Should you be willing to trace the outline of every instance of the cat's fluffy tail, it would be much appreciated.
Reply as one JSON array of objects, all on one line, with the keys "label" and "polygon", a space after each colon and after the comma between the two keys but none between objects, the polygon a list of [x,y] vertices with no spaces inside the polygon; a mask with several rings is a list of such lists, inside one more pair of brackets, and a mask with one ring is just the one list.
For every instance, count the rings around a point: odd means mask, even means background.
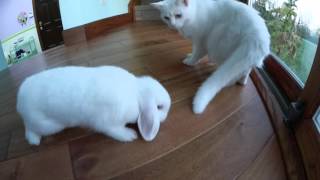
[{"label": "cat's fluffy tail", "polygon": [[244,43],[236,49],[226,61],[218,67],[218,68],[201,86],[198,90],[195,96],[193,103],[193,112],[197,114],[201,114],[209,103],[221,89],[238,81],[242,84],[245,84],[250,72],[252,67],[257,66],[261,66],[264,59],[269,52],[269,47],[261,46],[261,43],[252,41],[249,43]]}]

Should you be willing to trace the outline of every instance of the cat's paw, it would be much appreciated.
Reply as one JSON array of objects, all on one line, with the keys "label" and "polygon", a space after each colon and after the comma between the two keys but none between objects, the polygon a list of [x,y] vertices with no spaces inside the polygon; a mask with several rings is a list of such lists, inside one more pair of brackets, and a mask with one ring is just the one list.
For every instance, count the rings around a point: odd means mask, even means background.
[{"label": "cat's paw", "polygon": [[186,58],[183,60],[183,64],[190,66],[195,66],[197,64],[197,60],[195,60],[192,58],[192,54],[188,54]]},{"label": "cat's paw", "polygon": [[247,81],[248,80],[242,79],[241,79],[237,81],[237,84],[242,86],[246,85]]},{"label": "cat's paw", "polygon": [[245,77],[241,77],[237,82],[237,84],[238,84],[243,86],[247,84],[248,80],[248,76],[243,76]]}]

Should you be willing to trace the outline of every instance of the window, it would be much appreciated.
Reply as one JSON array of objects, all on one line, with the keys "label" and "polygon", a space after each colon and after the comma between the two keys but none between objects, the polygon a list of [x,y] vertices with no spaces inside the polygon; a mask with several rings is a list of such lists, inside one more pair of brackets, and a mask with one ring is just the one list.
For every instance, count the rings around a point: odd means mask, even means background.
[{"label": "window", "polygon": [[[320,45],[319,41],[320,29],[320,21],[315,18],[320,17],[320,1],[300,0],[249,0],[249,5],[257,9],[265,20],[271,35],[271,41],[272,54],[265,59],[263,69],[255,69],[252,74],[253,80],[260,91],[270,114],[274,116],[272,120],[279,137],[280,142],[283,146],[282,150],[288,172],[297,172],[296,174],[288,173],[289,179],[320,179],[319,173],[320,169],[320,157],[313,155],[320,153],[320,85],[319,81],[320,73]],[[284,128],[283,123],[285,123],[290,130],[288,131]],[[300,154],[303,161],[303,167],[301,167],[301,163]],[[273,113],[280,109],[279,113]],[[276,107],[277,103],[280,106]]]},{"label": "window", "polygon": [[294,75],[297,81],[300,81],[302,85],[306,82],[312,66],[316,51],[320,32],[320,22],[318,18],[320,14],[318,7],[320,7],[320,1],[300,0],[252,0],[248,3],[255,8],[265,20],[271,35],[271,47],[272,51],[285,66],[287,66]]}]

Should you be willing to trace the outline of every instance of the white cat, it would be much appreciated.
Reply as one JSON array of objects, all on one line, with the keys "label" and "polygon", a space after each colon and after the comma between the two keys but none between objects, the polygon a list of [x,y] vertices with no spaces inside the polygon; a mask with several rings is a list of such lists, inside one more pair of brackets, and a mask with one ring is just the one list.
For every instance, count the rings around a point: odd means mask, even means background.
[{"label": "white cat", "polygon": [[176,29],[185,37],[192,41],[193,52],[183,61],[184,64],[192,66],[196,64],[203,57],[208,54],[210,61],[214,61],[219,67],[200,87],[195,96],[193,103],[193,109],[194,113],[199,114],[203,112],[209,103],[221,89],[236,82],[243,85],[247,82],[251,69],[256,66],[261,66],[264,59],[270,52],[270,36],[264,21],[253,8],[246,5],[235,0],[166,0],[151,4],[160,10],[163,21],[167,23],[169,27]]}]

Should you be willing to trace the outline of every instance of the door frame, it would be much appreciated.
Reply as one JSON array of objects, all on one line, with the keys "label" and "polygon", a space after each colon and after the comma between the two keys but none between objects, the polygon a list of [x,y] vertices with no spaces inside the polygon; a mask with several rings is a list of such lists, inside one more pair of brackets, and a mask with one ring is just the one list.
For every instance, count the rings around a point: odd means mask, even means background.
[{"label": "door frame", "polygon": [[[38,37],[42,51],[45,51],[43,42],[41,34],[40,26],[39,25],[37,13],[36,8],[36,1],[38,0],[32,0],[33,11],[34,21],[35,19],[35,24],[37,32]],[[63,37],[63,30],[61,33],[62,39]],[[59,13],[60,11],[60,5],[59,7]],[[59,0],[58,0],[58,4],[59,2]],[[62,19],[61,20],[62,22]]]},{"label": "door frame", "polygon": [[40,30],[40,26],[39,26],[37,14],[36,7],[36,0],[32,0],[33,11],[34,21],[35,19],[35,24],[37,32],[38,37],[42,51],[44,50],[44,47],[42,38]]}]

